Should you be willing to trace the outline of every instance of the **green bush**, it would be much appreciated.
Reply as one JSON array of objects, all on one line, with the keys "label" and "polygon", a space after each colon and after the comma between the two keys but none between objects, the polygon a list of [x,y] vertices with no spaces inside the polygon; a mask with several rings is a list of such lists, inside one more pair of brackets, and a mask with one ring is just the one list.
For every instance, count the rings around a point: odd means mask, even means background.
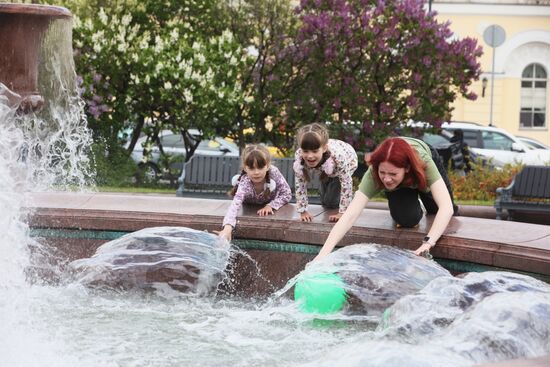
[{"label": "green bush", "polygon": [[122,147],[114,145],[111,145],[108,151],[106,143],[97,142],[92,145],[92,157],[96,172],[96,184],[99,186],[125,186],[132,185],[137,171],[137,166],[130,157],[127,151]]},{"label": "green bush", "polygon": [[494,201],[496,197],[496,189],[499,187],[505,187],[509,185],[514,177],[522,167],[522,165],[506,165],[500,169],[491,168],[478,162],[473,164],[473,170],[466,175],[461,175],[459,171],[450,171],[449,176],[452,186],[455,200],[466,200],[489,201]]}]

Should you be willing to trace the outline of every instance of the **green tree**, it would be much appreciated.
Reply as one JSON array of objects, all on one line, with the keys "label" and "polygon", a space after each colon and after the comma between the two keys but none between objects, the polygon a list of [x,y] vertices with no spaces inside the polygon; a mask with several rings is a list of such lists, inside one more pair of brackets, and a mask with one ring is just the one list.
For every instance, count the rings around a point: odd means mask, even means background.
[{"label": "green tree", "polygon": [[[235,116],[237,133],[243,131],[243,127],[251,126],[254,132],[245,137],[245,141],[270,142],[288,155],[293,148],[295,128],[301,121],[297,119],[288,119],[287,111],[290,102],[296,99],[296,93],[301,93],[299,86],[300,80],[296,78],[304,67],[304,61],[297,58],[290,52],[300,23],[294,12],[293,2],[286,0],[240,0],[226,3],[227,12],[231,14],[231,29],[243,47],[254,57],[254,61],[242,72],[243,78],[242,90],[248,103]],[[239,140],[243,140],[242,135]]]},{"label": "green tree", "polygon": [[222,124],[243,101],[241,94],[239,71],[248,61],[247,55],[226,28],[218,2],[213,0],[187,1],[163,3],[152,1],[125,1],[114,4],[107,9],[102,8],[93,16],[88,17],[89,5],[77,9],[87,17],[78,17],[74,31],[75,57],[78,72],[82,77],[82,92],[87,104],[89,123],[97,139],[106,142],[111,148],[120,145],[120,132],[129,131],[131,138],[128,150],[132,150],[140,134],[145,133],[149,138],[147,146],[157,143],[160,130],[169,129],[181,133],[186,141],[187,159],[191,156],[198,143],[188,131],[192,128],[198,129],[205,137],[228,133],[229,126]]}]

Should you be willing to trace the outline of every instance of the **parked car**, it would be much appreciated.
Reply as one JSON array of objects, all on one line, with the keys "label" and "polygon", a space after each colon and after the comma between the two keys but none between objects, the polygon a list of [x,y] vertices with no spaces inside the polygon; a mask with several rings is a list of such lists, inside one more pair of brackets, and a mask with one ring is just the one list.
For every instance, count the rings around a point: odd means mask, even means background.
[{"label": "parked car", "polygon": [[534,149],[530,149],[526,144],[516,137],[505,130],[500,128],[486,126],[474,123],[458,122],[451,122],[442,124],[442,130],[452,133],[458,129],[463,130],[464,140],[470,148],[470,150],[478,156],[489,159],[495,167],[501,167],[506,164],[515,164],[520,163],[534,165],[541,165],[550,164],[550,150]]},{"label": "parked car", "polygon": [[516,136],[517,138],[530,148],[535,149],[537,149],[550,150],[550,147],[549,147],[537,140],[532,138],[520,136]]},{"label": "parked car", "polygon": [[420,139],[432,146],[439,154],[442,159],[444,167],[457,168],[454,163],[462,162],[463,160],[462,154],[460,148],[457,144],[450,141],[452,134],[442,130],[440,134],[427,133],[426,131],[420,138]]},{"label": "parked car", "polygon": [[[161,166],[161,153],[159,148],[156,144],[152,144],[150,157],[145,158],[143,145],[147,142],[147,135],[139,138],[131,155],[132,159],[137,163],[140,170],[140,176],[149,181],[154,181],[166,175],[162,174]],[[170,173],[170,177],[164,177],[172,179],[180,174],[182,170],[186,152],[183,138],[180,133],[175,133],[169,130],[164,130],[159,133],[159,139],[166,157],[169,161]],[[202,140],[199,144],[194,153],[200,155],[239,156],[239,148],[235,143],[221,137],[213,137],[215,138]],[[201,134],[196,130],[190,130],[190,133],[198,137]]]}]

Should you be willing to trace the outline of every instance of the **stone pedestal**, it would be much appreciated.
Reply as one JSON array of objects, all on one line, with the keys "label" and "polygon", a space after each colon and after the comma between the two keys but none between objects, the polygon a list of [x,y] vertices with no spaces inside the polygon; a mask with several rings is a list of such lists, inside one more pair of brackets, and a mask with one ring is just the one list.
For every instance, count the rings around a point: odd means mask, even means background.
[{"label": "stone pedestal", "polygon": [[40,61],[40,48],[49,25],[52,20],[71,17],[71,13],[67,9],[60,7],[23,4],[0,4],[0,82],[7,86],[11,91],[18,94],[21,98],[13,95],[8,96],[10,104],[20,106],[19,108],[25,112],[38,109],[43,105],[44,101],[38,90],[39,65]]}]

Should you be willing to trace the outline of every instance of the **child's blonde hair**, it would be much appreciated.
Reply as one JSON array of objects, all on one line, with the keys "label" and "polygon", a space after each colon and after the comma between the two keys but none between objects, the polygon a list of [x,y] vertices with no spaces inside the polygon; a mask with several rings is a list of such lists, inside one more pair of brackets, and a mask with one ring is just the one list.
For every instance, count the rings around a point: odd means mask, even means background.
[{"label": "child's blonde hair", "polygon": [[[303,150],[316,150],[328,144],[329,140],[329,134],[328,130],[324,124],[317,123],[313,123],[304,126],[299,129],[296,138],[297,146]],[[309,174],[303,158],[301,158],[302,171],[306,182],[310,180]],[[328,149],[323,155],[321,162],[322,165],[330,156],[330,152]],[[328,177],[325,172],[321,172],[320,179],[324,180]]]},{"label": "child's blonde hair", "polygon": [[[271,156],[268,149],[264,145],[258,144],[252,144],[246,146],[241,155],[241,172],[236,184],[229,193],[230,196],[234,196],[238,188],[241,178],[246,175],[245,166],[251,168],[257,168],[261,169],[271,164]],[[269,184],[270,183],[269,170],[266,173],[266,188],[263,194],[266,196],[270,195]]]}]

